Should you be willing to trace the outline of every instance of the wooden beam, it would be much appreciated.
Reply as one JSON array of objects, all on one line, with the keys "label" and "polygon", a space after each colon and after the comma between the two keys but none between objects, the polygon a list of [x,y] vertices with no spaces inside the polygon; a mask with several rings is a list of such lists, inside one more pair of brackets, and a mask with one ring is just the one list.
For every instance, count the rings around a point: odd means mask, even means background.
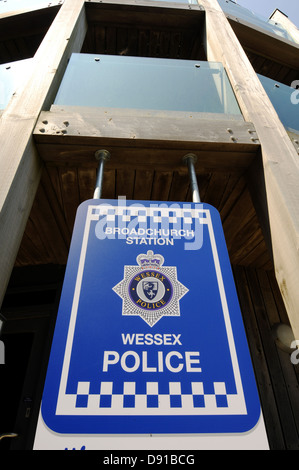
[{"label": "wooden beam", "polygon": [[147,0],[122,0],[121,3],[116,0],[99,0],[86,3],[86,11],[88,23],[103,23],[110,22],[115,25],[116,24],[127,23],[129,12],[130,21],[140,27],[151,25],[155,25],[155,27],[173,27],[174,23],[179,28],[187,28],[193,25],[200,20],[204,18],[204,11],[201,5],[165,1]]},{"label": "wooden beam", "polygon": [[119,168],[125,165],[130,168],[146,170],[151,165],[162,170],[175,170],[183,167],[182,156],[191,151],[198,153],[197,169],[236,172],[243,172],[252,162],[259,148],[259,144],[254,127],[251,123],[244,122],[242,118],[234,120],[217,114],[129,109],[117,109],[51,106],[51,111],[42,112],[35,128],[34,136],[40,154],[45,162],[59,166],[67,163],[84,166],[95,165],[94,153],[98,148],[109,147],[112,157],[107,165],[111,168]]},{"label": "wooden beam", "polygon": [[299,339],[299,317],[298,313],[299,297],[299,258],[298,254],[299,246],[299,164],[297,152],[251,65],[248,59],[224,14],[216,0],[202,0],[201,4],[206,8],[206,39],[208,60],[223,61],[245,119],[253,123],[261,144],[261,153],[262,163],[260,167],[253,167],[249,181],[252,194],[256,192],[256,182],[259,177],[264,181],[265,192],[261,192],[259,201],[256,206],[264,233],[270,233],[270,249],[273,255],[276,276],[292,326],[295,337]]},{"label": "wooden beam", "polygon": [[37,153],[33,138],[32,133],[40,112],[50,106],[56,93],[59,82],[71,53],[80,51],[87,29],[85,17],[84,0],[65,0],[36,54],[33,60],[33,70],[28,80],[15,93],[1,117],[0,132],[1,151],[0,164],[0,241],[1,259],[0,282],[0,302],[2,302],[10,276],[40,178],[42,163]]}]

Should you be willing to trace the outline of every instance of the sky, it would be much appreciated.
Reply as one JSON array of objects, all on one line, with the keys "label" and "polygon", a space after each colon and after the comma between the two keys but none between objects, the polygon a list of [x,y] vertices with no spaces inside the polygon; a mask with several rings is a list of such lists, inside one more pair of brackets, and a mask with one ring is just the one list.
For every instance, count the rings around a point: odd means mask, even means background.
[{"label": "sky", "polygon": [[240,5],[249,9],[256,13],[261,15],[265,17],[265,18],[269,18],[273,11],[277,8],[287,15],[292,22],[299,28],[299,0],[233,0]]}]

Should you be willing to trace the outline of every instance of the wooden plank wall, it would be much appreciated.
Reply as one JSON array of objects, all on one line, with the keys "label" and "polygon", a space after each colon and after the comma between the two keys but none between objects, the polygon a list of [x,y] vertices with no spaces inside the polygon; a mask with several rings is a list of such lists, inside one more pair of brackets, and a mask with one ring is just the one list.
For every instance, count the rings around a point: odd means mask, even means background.
[{"label": "wooden plank wall", "polygon": [[[82,201],[92,198],[96,176],[96,167],[60,166],[48,166],[44,168],[43,174],[17,257],[16,266],[21,266],[52,263],[65,265],[77,208]],[[244,176],[237,173],[208,172],[198,172],[197,177],[200,190],[201,200],[216,207],[220,213],[223,225],[231,261],[234,264],[256,267],[262,269],[272,269],[272,264],[251,199]],[[129,200],[175,201],[190,202],[191,197],[187,170],[165,171],[150,168],[146,170],[127,168],[111,169],[107,167],[105,171],[102,198],[107,199],[115,199],[119,196],[124,196]]]},{"label": "wooden plank wall", "polygon": [[125,5],[109,3],[86,3],[86,13],[89,26],[85,41],[81,52],[100,54],[160,57],[167,58],[205,60],[205,55],[202,36],[204,20],[204,13],[199,6],[195,5],[176,4],[176,8],[171,8],[171,4],[159,2],[159,6],[157,9],[157,2],[147,2],[137,6],[129,2]]},{"label": "wooden plank wall", "polygon": [[233,270],[245,327],[260,396],[270,448],[274,450],[299,450],[299,406],[298,393],[299,371],[298,365],[293,365],[289,354],[277,346],[272,332],[273,326],[277,323],[289,323],[279,289],[273,272],[237,266],[233,266]]},{"label": "wooden plank wall", "polygon": [[35,10],[10,16],[6,16],[5,14],[0,15],[1,22],[0,37],[0,63],[6,63],[33,57],[51,24],[60,8],[60,4],[42,9]]}]

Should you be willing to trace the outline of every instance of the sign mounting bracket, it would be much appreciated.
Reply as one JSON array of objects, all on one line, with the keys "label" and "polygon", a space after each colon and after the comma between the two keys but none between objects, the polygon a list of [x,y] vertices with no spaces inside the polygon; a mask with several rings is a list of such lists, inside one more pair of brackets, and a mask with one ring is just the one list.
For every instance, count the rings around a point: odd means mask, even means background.
[{"label": "sign mounting bracket", "polygon": [[189,174],[192,194],[192,201],[195,203],[201,203],[200,196],[197,181],[194,165],[195,164],[197,160],[197,156],[196,155],[192,153],[188,153],[183,157],[183,161],[188,167]]},{"label": "sign mounting bracket", "polygon": [[93,197],[93,199],[100,199],[102,194],[103,180],[104,168],[105,164],[110,158],[110,153],[108,150],[102,149],[95,152],[95,157],[99,162],[99,167],[98,167],[96,183],[94,192]]}]

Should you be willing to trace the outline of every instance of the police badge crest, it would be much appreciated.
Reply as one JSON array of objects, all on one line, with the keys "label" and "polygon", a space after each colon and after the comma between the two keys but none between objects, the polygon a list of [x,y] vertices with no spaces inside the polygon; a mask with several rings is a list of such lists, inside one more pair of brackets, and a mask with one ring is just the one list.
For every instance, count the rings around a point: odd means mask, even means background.
[{"label": "police badge crest", "polygon": [[177,270],[175,266],[164,266],[164,257],[150,250],[145,254],[139,254],[136,259],[138,265],[124,265],[124,278],[118,284],[113,287],[113,291],[119,295],[123,300],[122,315],[136,315],[141,317],[149,326],[153,326],[164,316],[180,316],[180,309],[179,300],[189,291],[177,278]]}]

